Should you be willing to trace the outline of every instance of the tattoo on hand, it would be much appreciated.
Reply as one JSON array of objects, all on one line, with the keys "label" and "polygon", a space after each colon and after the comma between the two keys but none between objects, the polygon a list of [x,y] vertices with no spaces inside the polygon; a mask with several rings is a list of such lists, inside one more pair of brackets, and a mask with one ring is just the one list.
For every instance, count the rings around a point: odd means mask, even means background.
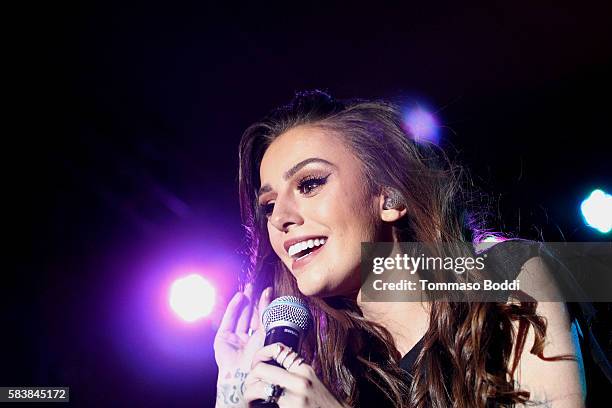
[{"label": "tattoo on hand", "polygon": [[234,374],[232,383],[219,384],[217,388],[217,396],[216,400],[218,404],[222,404],[225,406],[229,406],[241,404],[243,401],[245,383],[244,381],[248,373],[241,370],[238,368]]}]

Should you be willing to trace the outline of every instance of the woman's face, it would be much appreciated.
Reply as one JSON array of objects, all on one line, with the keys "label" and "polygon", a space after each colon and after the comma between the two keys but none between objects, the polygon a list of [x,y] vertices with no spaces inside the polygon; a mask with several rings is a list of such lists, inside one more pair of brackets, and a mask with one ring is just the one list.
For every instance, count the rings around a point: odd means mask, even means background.
[{"label": "woman's face", "polygon": [[368,193],[360,162],[343,143],[338,135],[315,127],[298,126],[281,135],[269,146],[263,157],[260,168],[261,185],[259,203],[268,218],[267,227],[271,244],[275,252],[296,279],[300,291],[307,296],[319,296],[346,295],[357,292],[360,287],[360,271],[361,242],[368,242],[376,240],[378,222],[376,212],[378,197]]}]

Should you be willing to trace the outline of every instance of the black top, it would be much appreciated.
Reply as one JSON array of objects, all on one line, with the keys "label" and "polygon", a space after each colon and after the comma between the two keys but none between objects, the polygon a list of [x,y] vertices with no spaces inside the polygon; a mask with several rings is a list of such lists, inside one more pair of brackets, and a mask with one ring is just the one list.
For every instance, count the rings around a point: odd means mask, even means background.
[{"label": "black top", "polygon": [[[386,396],[375,386],[362,380],[358,380],[358,385],[360,392],[360,408],[368,408],[372,407],[381,408],[395,408],[396,404],[388,400]],[[424,339],[423,338],[401,359],[400,364],[401,368],[407,372],[406,377],[407,384],[410,385],[413,370],[413,366],[416,359],[421,351]]]},{"label": "black top", "polygon": [[420,352],[423,347],[424,337],[422,337],[403,357],[400,362],[400,367],[409,373],[413,373],[413,367]]}]

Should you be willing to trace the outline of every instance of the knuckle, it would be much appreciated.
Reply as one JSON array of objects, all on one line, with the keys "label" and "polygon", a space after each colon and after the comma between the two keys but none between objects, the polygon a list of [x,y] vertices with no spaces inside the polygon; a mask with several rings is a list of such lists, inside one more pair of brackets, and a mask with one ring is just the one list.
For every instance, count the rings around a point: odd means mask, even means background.
[{"label": "knuckle", "polygon": [[312,387],[312,382],[311,380],[307,378],[302,378],[298,383],[298,391],[302,397],[306,397]]},{"label": "knuckle", "polygon": [[214,340],[215,343],[219,342],[221,340],[226,336],[226,332],[221,330],[218,330],[215,335]]},{"label": "knuckle", "polygon": [[316,378],[316,374],[312,366],[309,365],[304,362],[305,363],[301,364],[301,367],[304,367],[306,377],[311,380],[315,378]]},{"label": "knuckle", "polygon": [[301,407],[308,407],[310,402],[308,395],[301,395],[298,401]]}]

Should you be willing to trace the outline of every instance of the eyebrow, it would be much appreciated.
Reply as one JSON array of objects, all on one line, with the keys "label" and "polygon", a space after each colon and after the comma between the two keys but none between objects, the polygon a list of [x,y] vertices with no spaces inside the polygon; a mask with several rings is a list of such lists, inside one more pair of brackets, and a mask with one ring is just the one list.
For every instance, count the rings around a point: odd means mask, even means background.
[{"label": "eyebrow", "polygon": [[[336,165],[322,158],[312,157],[299,162],[284,173],[283,178],[284,180],[288,180],[298,172],[302,168],[307,165],[311,163],[321,163],[337,168]],[[258,198],[263,194],[272,191],[272,187],[268,184],[264,184],[259,190],[258,194]]]}]

